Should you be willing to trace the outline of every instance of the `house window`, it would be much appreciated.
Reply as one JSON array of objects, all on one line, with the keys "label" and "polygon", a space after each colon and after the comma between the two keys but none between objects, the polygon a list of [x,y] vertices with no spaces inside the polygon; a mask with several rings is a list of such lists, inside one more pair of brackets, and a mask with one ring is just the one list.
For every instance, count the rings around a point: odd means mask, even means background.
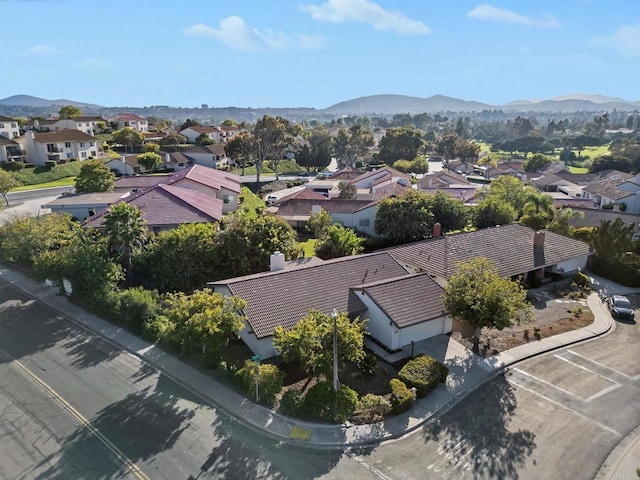
[{"label": "house window", "polygon": [[80,142],[80,148],[85,148],[86,144],[85,146],[85,142]]},{"label": "house window", "polygon": [[91,152],[90,150],[90,155],[95,157],[96,156],[96,152],[92,150]]},{"label": "house window", "polygon": [[0,128],[5,128],[3,123],[0,123]]},{"label": "house window", "polygon": [[67,148],[71,148],[71,143],[69,142],[65,142],[65,147]]},{"label": "house window", "polygon": [[223,204],[229,204],[233,203],[234,199],[234,196],[232,195],[223,195]]},{"label": "house window", "polygon": [[11,126],[11,128],[18,128],[16,123],[12,123]]},{"label": "house window", "polygon": [[94,147],[95,146],[95,142],[93,141],[91,141],[90,144],[91,147]]},{"label": "house window", "polygon": [[66,156],[67,159],[71,159],[72,158],[72,154],[71,153],[67,153]]},{"label": "house window", "polygon": [[83,158],[87,158],[87,152],[83,151],[82,153],[81,151],[81,157]]},{"label": "house window", "polygon": [[360,219],[359,220],[359,227],[369,227],[370,225],[370,219],[368,218],[362,218]]}]

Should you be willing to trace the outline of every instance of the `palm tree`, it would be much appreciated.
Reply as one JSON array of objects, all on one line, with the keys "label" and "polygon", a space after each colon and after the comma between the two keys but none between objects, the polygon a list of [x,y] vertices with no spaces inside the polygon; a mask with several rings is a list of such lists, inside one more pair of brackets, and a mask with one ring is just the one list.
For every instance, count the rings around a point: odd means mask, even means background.
[{"label": "palm tree", "polygon": [[111,207],[105,219],[104,226],[108,241],[109,246],[111,250],[121,256],[124,261],[126,276],[125,281],[128,286],[132,280],[133,266],[133,254],[135,249],[142,245],[146,237],[146,228],[142,217],[142,213],[137,207],[121,202]]},{"label": "palm tree", "polygon": [[527,194],[525,203],[523,207],[523,214],[520,220],[520,222],[536,230],[546,228],[554,220],[555,212],[553,205],[553,198],[549,195],[536,192],[531,192]]}]

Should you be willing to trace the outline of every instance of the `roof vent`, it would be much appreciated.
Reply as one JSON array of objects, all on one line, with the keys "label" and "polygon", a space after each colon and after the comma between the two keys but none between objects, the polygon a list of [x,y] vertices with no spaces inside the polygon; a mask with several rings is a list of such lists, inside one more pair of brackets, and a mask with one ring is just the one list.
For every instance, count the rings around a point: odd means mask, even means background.
[{"label": "roof vent", "polygon": [[275,251],[270,257],[270,271],[273,272],[283,270],[285,269],[285,255],[279,251]]}]

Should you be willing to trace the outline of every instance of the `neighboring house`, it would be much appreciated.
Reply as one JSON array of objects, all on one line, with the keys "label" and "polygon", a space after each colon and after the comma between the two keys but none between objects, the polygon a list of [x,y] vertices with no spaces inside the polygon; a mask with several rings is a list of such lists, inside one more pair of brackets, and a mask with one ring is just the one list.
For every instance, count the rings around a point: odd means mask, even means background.
[{"label": "neighboring house", "polygon": [[557,174],[551,173],[546,173],[532,180],[534,187],[539,190],[545,192],[554,192],[558,191],[560,186],[578,186],[570,181],[563,178]]},{"label": "neighboring house", "polygon": [[106,124],[106,120],[98,116],[77,116],[63,119],[59,119],[51,126],[50,130],[56,130],[73,129],[81,131],[90,135],[94,135],[100,132],[100,128],[97,124],[102,123]]},{"label": "neighboring house", "polygon": [[192,191],[196,191],[207,196],[219,199],[222,203],[222,209],[223,213],[231,212],[237,209],[242,186],[240,176],[231,173],[197,165],[193,165],[169,175],[146,175],[123,177],[116,180],[114,184],[114,191],[126,191],[137,192],[150,189],[161,184],[169,185]]},{"label": "neighboring house", "polygon": [[185,156],[191,159],[196,164],[216,169],[220,169],[229,166],[229,159],[226,154],[223,145],[219,144],[214,144],[212,145],[197,145],[182,152]]},{"label": "neighboring house", "polygon": [[149,128],[147,119],[132,113],[122,113],[110,118],[109,121],[115,123],[117,129],[121,129],[125,127],[128,127],[143,133],[149,131]]},{"label": "neighboring house", "polygon": [[303,228],[313,213],[319,213],[320,209],[326,211],[330,216],[333,222],[371,236],[376,236],[375,229],[375,219],[378,201],[356,200],[326,199],[322,200],[296,197],[274,202],[266,211],[285,220],[293,227],[299,229]]},{"label": "neighboring house", "polygon": [[627,213],[640,213],[640,174],[634,175],[618,171],[612,171],[598,182],[584,188],[583,194],[586,198],[593,199],[601,209],[605,205],[614,204],[618,206],[621,204],[625,204]]},{"label": "neighboring house", "polygon": [[221,143],[222,139],[222,132],[219,127],[213,126],[191,126],[184,129],[179,132],[182,135],[187,138],[190,143],[196,143],[196,141],[200,135],[204,134],[212,141],[217,143]]},{"label": "neighboring house", "polygon": [[14,139],[20,136],[20,130],[18,122],[14,119],[10,117],[0,116],[0,136],[9,139]]},{"label": "neighboring house", "polygon": [[634,214],[618,211],[589,208],[582,208],[570,207],[581,214],[568,220],[571,225],[576,228],[589,227],[598,227],[604,221],[614,221],[619,218],[627,225],[633,225],[633,240],[640,240],[640,214]]},{"label": "neighboring house", "polygon": [[57,118],[51,118],[47,119],[33,119],[26,122],[25,127],[26,130],[31,130],[41,132],[47,132],[55,130],[54,126],[59,119]]},{"label": "neighboring house", "polygon": [[239,335],[253,352],[267,358],[277,354],[272,342],[275,329],[279,324],[286,330],[290,329],[313,308],[328,314],[335,308],[341,312],[348,312],[351,318],[360,317],[368,320],[368,330],[374,339],[391,351],[451,330],[451,320],[445,312],[442,296],[445,282],[455,271],[455,263],[483,255],[494,262],[501,277],[511,277],[537,275],[543,272],[571,272],[586,266],[590,250],[586,243],[546,231],[535,231],[517,224],[434,238],[370,254],[345,257],[320,263],[284,268],[284,260],[279,253],[272,255],[272,271],[210,283],[215,292],[242,297],[247,303],[245,326]]},{"label": "neighboring house", "polygon": [[171,169],[174,171],[182,170],[191,166],[194,162],[183,154],[182,152],[171,152],[159,151],[158,154],[163,158],[163,164],[162,168]]},{"label": "neighboring house", "polygon": [[398,195],[411,188],[411,176],[390,167],[385,167],[364,173],[348,182],[357,188],[357,194],[356,199],[361,200],[371,200],[388,196]]},{"label": "neighboring house", "polygon": [[[137,207],[142,213],[142,217],[146,227],[156,233],[165,230],[175,228],[183,224],[194,223],[207,223],[220,221],[223,215],[222,210],[222,201],[216,198],[196,191],[165,184],[160,184],[156,186],[125,198],[123,201],[130,205]],[[89,218],[83,223],[83,227],[101,227],[108,213],[108,209],[103,211]]]},{"label": "neighboring house", "polygon": [[222,142],[226,142],[236,137],[242,131],[236,126],[219,125],[218,128],[220,130],[220,134]]},{"label": "neighboring house", "polygon": [[50,209],[52,213],[63,213],[70,214],[75,219],[81,221],[93,216],[107,208],[111,205],[120,201],[130,194],[127,192],[117,192],[84,193],[64,195],[42,206],[42,208],[46,208]]},{"label": "neighboring house", "polygon": [[[120,158],[111,160],[105,163],[113,172],[119,175],[134,175],[146,172],[145,168],[138,163],[138,154],[122,155]],[[178,171],[184,169],[193,164],[191,160],[186,157],[180,152],[169,153],[161,151],[157,153],[161,156],[162,163],[153,170],[167,170]]]},{"label": "neighboring house", "polygon": [[360,176],[364,173],[360,170],[352,167],[346,167],[342,169],[335,172],[329,176],[329,180],[350,181]]},{"label": "neighboring house", "polygon": [[45,165],[46,160],[65,161],[69,159],[76,159],[81,161],[100,156],[102,152],[99,139],[78,130],[61,130],[50,132],[41,132],[27,131],[24,136],[17,139],[26,153],[26,160],[35,165]]},{"label": "neighboring house", "polygon": [[25,153],[21,146],[18,142],[0,135],[0,162],[25,161]]},{"label": "neighboring house", "polygon": [[469,182],[463,175],[447,170],[426,174],[417,182],[417,190],[423,192],[433,194],[442,192],[466,202],[474,198],[478,190],[478,186]]},{"label": "neighboring house", "polygon": [[138,154],[132,154],[130,155],[122,155],[118,158],[107,161],[105,164],[110,170],[118,175],[124,176],[137,174],[142,172],[144,170],[138,162],[137,160]]}]

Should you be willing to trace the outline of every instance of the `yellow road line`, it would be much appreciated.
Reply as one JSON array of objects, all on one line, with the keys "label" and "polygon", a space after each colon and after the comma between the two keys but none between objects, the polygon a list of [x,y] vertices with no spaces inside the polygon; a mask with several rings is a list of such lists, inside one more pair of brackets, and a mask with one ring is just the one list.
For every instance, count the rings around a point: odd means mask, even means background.
[{"label": "yellow road line", "polygon": [[0,353],[8,359],[12,365],[33,380],[67,411],[85,428],[99,440],[117,459],[123,463],[128,471],[136,478],[140,480],[152,480],[132,461],[114,444],[97,429],[89,421],[54,390],[21,363],[6,352],[0,349]]}]

